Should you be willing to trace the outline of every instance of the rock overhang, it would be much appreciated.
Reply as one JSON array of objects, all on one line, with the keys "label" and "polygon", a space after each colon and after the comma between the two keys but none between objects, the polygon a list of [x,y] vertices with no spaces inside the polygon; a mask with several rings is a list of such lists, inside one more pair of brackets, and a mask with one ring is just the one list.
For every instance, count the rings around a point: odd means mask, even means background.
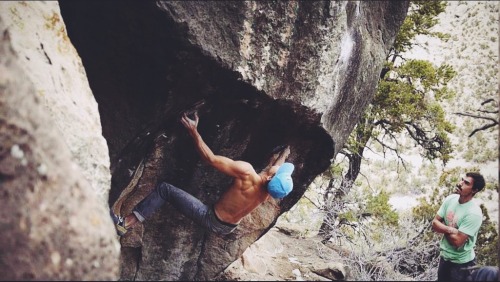
[{"label": "rock overhang", "polygon": [[[138,241],[122,241],[124,255],[137,256],[137,248],[157,248],[158,254],[146,254],[151,259],[165,254],[183,268],[160,270],[172,279],[210,278],[233,258],[271,227],[279,215],[294,205],[314,178],[328,167],[335,154],[342,146],[360,114],[372,96],[387,48],[404,16],[406,3],[368,2],[269,2],[207,1],[124,2],[119,5],[111,2],[75,2],[60,3],[70,37],[80,54],[99,107],[104,134],[109,146],[113,177],[110,198],[111,205],[131,180],[141,163],[145,164],[143,172],[137,183],[138,192],[122,206],[125,213],[159,181],[170,181],[209,204],[216,200],[230,180],[218,175],[201,163],[188,136],[178,121],[179,114],[196,102],[206,101],[199,110],[201,119],[199,131],[213,151],[231,158],[249,161],[258,169],[264,166],[271,150],[284,142],[292,147],[290,159],[297,167],[293,177],[297,184],[290,196],[281,201],[273,201],[256,210],[241,227],[241,232],[225,239],[231,243],[224,243],[192,225],[180,226],[183,217],[167,206],[159,214],[169,214],[168,218],[155,218],[145,229],[146,235]],[[123,259],[122,268],[137,268],[135,273],[151,278],[156,275],[134,262]],[[172,227],[166,237],[183,242],[171,247],[150,238],[160,237],[165,226]],[[231,245],[221,258],[215,258],[215,250],[222,245]],[[189,234],[194,238],[190,244],[181,238],[181,234]],[[187,256],[182,253],[185,247],[193,251]],[[199,265],[204,261],[212,265]]]}]

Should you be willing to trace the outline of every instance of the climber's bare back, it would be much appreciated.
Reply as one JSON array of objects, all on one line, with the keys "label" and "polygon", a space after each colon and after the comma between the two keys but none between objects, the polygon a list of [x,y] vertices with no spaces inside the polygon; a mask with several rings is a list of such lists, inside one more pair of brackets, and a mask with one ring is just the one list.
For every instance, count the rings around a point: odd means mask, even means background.
[{"label": "climber's bare back", "polygon": [[238,224],[242,218],[248,214],[269,197],[266,187],[264,187],[266,183],[259,174],[256,173],[252,167],[252,172],[242,177],[235,178],[233,182],[226,192],[222,195],[215,205],[215,212],[217,216],[220,219],[225,222],[234,224]]}]

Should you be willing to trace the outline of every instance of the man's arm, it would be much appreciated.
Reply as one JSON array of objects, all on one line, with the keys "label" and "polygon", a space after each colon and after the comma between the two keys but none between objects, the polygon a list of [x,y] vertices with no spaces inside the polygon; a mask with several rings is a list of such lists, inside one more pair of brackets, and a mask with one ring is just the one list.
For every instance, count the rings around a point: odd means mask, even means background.
[{"label": "man's arm", "polygon": [[181,121],[188,131],[192,137],[195,144],[197,150],[204,161],[215,168],[224,173],[233,177],[240,177],[248,173],[248,172],[254,168],[248,163],[243,161],[235,161],[229,158],[222,156],[214,154],[210,148],[206,144],[197,130],[199,119],[196,111],[194,114],[194,120],[192,120],[186,115],[188,114],[183,114]]},{"label": "man's arm", "polygon": [[458,248],[465,244],[469,236],[466,234],[461,232],[457,229],[453,227],[449,226],[448,226],[443,223],[444,219],[438,215],[436,215],[432,222],[432,227],[435,232],[444,234],[445,238],[447,239],[450,244],[456,248]]}]

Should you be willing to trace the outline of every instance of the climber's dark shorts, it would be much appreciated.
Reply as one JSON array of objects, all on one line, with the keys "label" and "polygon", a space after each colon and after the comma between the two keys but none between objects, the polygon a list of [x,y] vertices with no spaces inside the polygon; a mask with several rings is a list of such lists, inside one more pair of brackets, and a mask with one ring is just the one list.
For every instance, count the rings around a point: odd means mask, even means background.
[{"label": "climber's dark shorts", "polygon": [[224,222],[216,216],[213,206],[208,206],[204,204],[198,199],[186,192],[168,183],[162,182],[144,199],[134,208],[133,212],[141,222],[148,218],[160,207],[167,201],[171,204],[183,214],[209,230],[218,234],[225,235],[230,233],[236,229],[237,225]]}]

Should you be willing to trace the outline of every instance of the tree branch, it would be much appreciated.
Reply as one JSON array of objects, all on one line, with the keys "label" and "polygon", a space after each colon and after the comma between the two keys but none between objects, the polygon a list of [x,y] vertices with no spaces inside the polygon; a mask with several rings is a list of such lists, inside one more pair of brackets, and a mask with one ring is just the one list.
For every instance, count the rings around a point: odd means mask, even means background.
[{"label": "tree branch", "polygon": [[488,124],[482,127],[475,129],[470,133],[468,137],[471,137],[476,133],[480,131],[482,131],[495,126],[499,123],[497,122],[498,123],[494,123]]},{"label": "tree branch", "polygon": [[498,124],[498,121],[496,119],[489,117],[482,116],[480,115],[476,115],[469,113],[463,113],[457,112],[453,114],[464,116],[466,116],[478,119],[483,119],[491,121],[494,123]]},{"label": "tree branch", "polygon": [[[467,113],[456,112],[454,114],[462,116],[465,116],[477,119],[481,119],[490,121],[491,123],[485,125],[481,127],[475,129],[470,133],[468,137],[471,137],[476,133],[480,131],[483,131],[487,129],[498,125],[499,123],[497,119],[489,117]],[[486,103],[486,100],[485,102],[482,103]],[[498,113],[498,111],[495,112]]]}]

